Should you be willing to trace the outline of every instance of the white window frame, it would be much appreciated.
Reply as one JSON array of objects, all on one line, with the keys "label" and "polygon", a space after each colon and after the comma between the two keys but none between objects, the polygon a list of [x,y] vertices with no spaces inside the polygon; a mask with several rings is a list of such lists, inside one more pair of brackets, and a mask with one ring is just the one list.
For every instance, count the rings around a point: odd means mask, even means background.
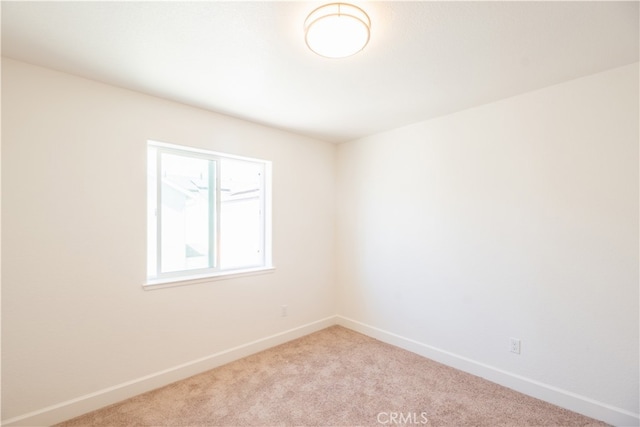
[{"label": "white window frame", "polygon": [[[148,209],[153,209],[156,215],[155,234],[155,271],[147,271],[147,279],[143,286],[157,288],[169,286],[188,284],[252,274],[268,272],[274,270],[272,263],[271,240],[271,162],[266,160],[245,157],[150,140],[147,143],[147,151],[151,148],[156,150],[155,164],[148,164],[149,172],[155,168],[156,178],[154,183],[146,183],[156,187],[156,202],[155,206],[148,205]],[[161,167],[161,157],[163,153],[175,154],[187,157],[205,159],[215,162],[215,177],[210,175],[209,180],[216,182],[210,195],[210,203],[214,204],[214,214],[210,216],[211,225],[209,234],[210,252],[213,248],[213,267],[167,272],[161,272],[161,258],[162,220],[161,213],[162,193],[161,189],[162,181],[160,177]],[[220,269],[220,225],[221,199],[221,169],[220,164],[222,159],[239,160],[261,165],[263,170],[260,197],[262,214],[260,226],[261,246],[261,263],[254,265],[231,269]],[[147,242],[148,247],[151,236],[147,235]]]}]

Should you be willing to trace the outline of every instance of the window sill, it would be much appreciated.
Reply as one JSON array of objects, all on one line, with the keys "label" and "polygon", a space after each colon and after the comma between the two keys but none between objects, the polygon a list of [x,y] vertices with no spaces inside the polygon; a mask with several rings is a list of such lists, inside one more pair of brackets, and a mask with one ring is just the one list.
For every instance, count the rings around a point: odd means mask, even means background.
[{"label": "window sill", "polygon": [[176,277],[159,279],[148,279],[143,285],[143,289],[148,290],[162,289],[164,288],[189,285],[207,282],[234,278],[269,273],[275,271],[275,267],[260,267],[256,268],[251,268],[225,271],[211,274]]}]

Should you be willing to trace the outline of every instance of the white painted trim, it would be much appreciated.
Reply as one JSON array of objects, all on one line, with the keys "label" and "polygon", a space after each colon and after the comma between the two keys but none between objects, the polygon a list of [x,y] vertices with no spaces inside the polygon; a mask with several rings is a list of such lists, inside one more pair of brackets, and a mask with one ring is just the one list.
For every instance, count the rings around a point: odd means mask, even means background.
[{"label": "white painted trim", "polygon": [[265,267],[248,268],[235,270],[221,271],[207,274],[178,277],[158,279],[148,279],[147,282],[142,285],[144,290],[152,290],[172,287],[189,285],[219,280],[224,280],[228,279],[260,274],[271,273],[275,271],[275,266],[263,266]]},{"label": "white painted trim", "polygon": [[2,421],[2,426],[34,426],[51,425],[118,402],[134,396],[172,383],[206,371],[256,353],[337,324],[334,316],[323,319],[222,351],[129,381],[28,413]]},{"label": "white painted trim", "polygon": [[640,426],[640,415],[566,390],[528,378],[446,351],[388,331],[380,329],[346,317],[338,315],[336,316],[338,325],[348,328],[384,342],[404,349],[454,368],[473,374],[522,393],[587,416],[617,426]]}]

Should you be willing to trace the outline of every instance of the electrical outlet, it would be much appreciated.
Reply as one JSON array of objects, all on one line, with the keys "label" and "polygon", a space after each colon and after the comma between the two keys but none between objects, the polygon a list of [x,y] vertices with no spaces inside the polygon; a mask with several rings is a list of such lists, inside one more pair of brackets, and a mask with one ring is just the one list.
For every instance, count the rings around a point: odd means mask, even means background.
[{"label": "electrical outlet", "polygon": [[510,346],[509,345],[510,352],[517,354],[521,354],[521,342],[519,339],[515,338],[509,338],[509,342]]},{"label": "electrical outlet", "polygon": [[281,316],[283,317],[287,317],[288,313],[288,306],[286,305],[282,305],[281,308]]}]

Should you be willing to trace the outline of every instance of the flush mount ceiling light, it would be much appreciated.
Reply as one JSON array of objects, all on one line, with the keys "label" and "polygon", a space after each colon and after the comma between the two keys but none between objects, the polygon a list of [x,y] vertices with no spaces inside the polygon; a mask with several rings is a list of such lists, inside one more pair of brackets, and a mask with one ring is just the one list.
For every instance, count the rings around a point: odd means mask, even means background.
[{"label": "flush mount ceiling light", "polygon": [[353,5],[345,3],[331,3],[320,7],[311,12],[305,20],[305,40],[308,47],[317,54],[329,58],[342,58],[350,56],[362,50],[367,44],[369,40],[371,23],[368,15],[361,9]]}]

